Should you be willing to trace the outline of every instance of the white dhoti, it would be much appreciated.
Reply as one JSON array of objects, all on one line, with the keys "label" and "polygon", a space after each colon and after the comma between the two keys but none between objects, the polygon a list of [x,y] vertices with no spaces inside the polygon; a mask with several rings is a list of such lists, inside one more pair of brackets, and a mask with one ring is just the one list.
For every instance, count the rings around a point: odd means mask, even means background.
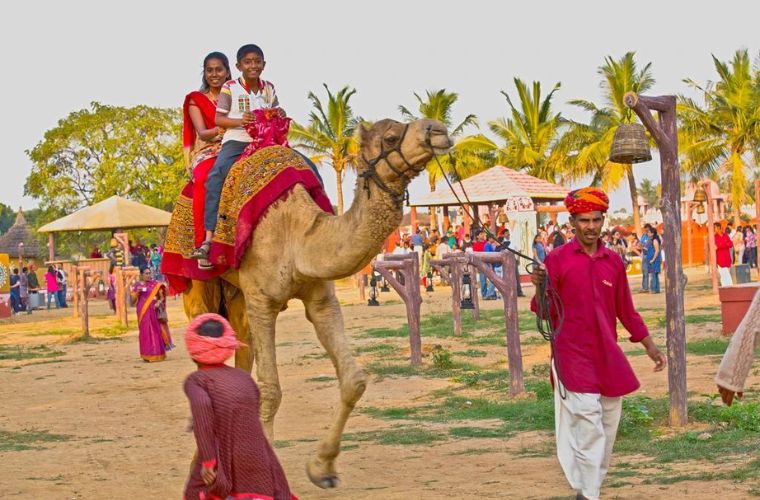
[{"label": "white dhoti", "polygon": [[590,500],[599,499],[601,485],[607,473],[621,415],[622,397],[607,397],[597,394],[567,391],[564,399],[560,396],[558,379],[555,372],[555,427],[558,459],[565,475],[572,488]]},{"label": "white dhoti", "polygon": [[718,269],[720,281],[720,287],[730,286],[734,285],[731,277],[730,268],[726,267],[720,267],[719,265]]}]

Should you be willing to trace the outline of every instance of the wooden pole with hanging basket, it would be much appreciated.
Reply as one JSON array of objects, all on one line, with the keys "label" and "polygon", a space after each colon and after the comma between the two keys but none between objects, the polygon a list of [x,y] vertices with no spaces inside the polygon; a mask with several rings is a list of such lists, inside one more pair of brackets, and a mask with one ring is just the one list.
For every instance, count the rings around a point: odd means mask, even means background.
[{"label": "wooden pole with hanging basket", "polygon": [[[687,403],[684,290],[686,282],[681,255],[680,166],[678,159],[678,142],[676,120],[676,96],[639,96],[633,92],[627,92],[624,97],[625,104],[634,111],[656,142],[660,154],[662,193],[660,206],[663,216],[663,222],[667,232],[662,245],[664,253],[667,257],[665,288],[666,300],[666,336],[668,367],[669,399],[669,421],[671,426],[683,427],[688,423]],[[658,111],[657,119],[652,115],[652,111]]]}]

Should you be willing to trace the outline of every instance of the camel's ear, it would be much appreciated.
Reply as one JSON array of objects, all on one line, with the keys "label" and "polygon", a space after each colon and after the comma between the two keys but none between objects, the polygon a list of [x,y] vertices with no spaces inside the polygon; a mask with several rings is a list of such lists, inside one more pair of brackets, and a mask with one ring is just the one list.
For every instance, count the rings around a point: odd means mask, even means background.
[{"label": "camel's ear", "polygon": [[368,123],[363,121],[359,121],[359,138],[361,144],[368,144],[371,133],[371,129]]}]

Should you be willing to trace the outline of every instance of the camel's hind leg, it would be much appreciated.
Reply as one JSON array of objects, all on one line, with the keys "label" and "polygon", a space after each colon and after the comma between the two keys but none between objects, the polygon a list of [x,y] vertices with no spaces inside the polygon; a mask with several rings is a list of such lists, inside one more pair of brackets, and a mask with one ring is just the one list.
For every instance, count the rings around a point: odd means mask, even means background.
[{"label": "camel's hind leg", "polygon": [[339,453],[342,434],[349,415],[366,388],[367,376],[357,364],[345,337],[343,320],[339,304],[335,295],[333,282],[323,282],[314,285],[303,299],[307,318],[314,326],[318,337],[335,367],[339,382],[341,394],[341,400],[332,424],[326,437],[319,443],[316,456],[307,464],[307,474],[313,483],[322,488],[331,488],[337,486],[337,474],[335,468],[335,460]]},{"label": "camel's hind leg", "polygon": [[237,335],[238,340],[244,343],[245,347],[238,348],[235,353],[235,366],[250,373],[252,369],[254,356],[253,355],[252,335],[249,326],[244,296],[241,290],[231,284],[224,282],[222,287],[222,291],[224,300],[224,313]]}]

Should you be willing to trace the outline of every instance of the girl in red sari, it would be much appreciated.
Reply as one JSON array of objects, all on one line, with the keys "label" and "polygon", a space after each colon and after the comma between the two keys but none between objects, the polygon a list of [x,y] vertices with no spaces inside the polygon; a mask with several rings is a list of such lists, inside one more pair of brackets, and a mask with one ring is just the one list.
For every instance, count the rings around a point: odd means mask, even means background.
[{"label": "girl in red sari", "polygon": [[[216,104],[222,86],[231,76],[228,59],[225,55],[219,52],[212,52],[204,58],[201,90],[190,92],[185,98],[183,106],[184,121],[183,126],[183,141],[185,160],[189,175],[193,181],[193,205],[196,245],[200,245],[205,236],[203,221],[206,179],[221,148],[221,139],[225,130],[215,126]],[[211,266],[209,262],[201,260],[198,265],[203,270]]]}]

